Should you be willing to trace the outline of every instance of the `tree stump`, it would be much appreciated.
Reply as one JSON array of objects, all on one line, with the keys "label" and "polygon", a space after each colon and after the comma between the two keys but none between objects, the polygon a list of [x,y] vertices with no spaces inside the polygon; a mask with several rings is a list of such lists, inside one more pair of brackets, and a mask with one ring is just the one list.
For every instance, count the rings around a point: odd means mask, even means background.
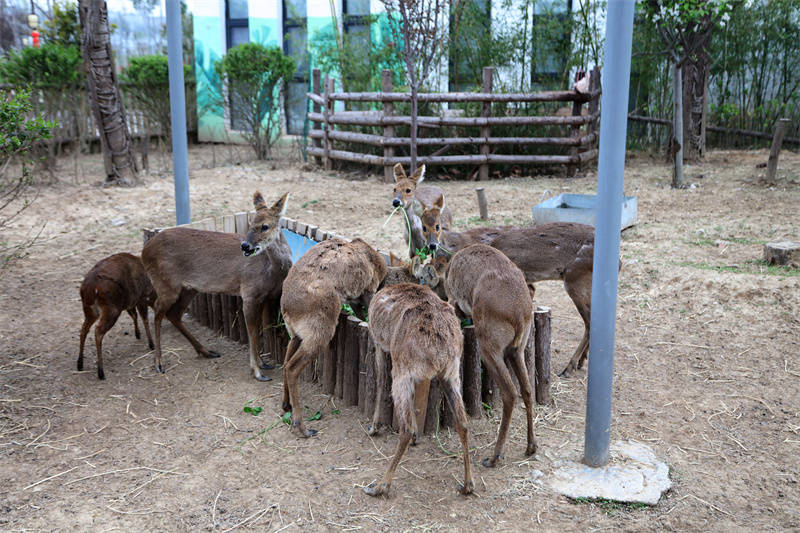
[{"label": "tree stump", "polygon": [[550,405],[552,401],[550,389],[550,307],[536,307],[534,315],[535,331],[535,367],[536,371],[535,388],[535,392],[536,402],[541,405]]},{"label": "tree stump", "polygon": [[764,260],[771,265],[786,265],[795,268],[800,268],[800,243],[789,241],[766,243],[764,246]]}]

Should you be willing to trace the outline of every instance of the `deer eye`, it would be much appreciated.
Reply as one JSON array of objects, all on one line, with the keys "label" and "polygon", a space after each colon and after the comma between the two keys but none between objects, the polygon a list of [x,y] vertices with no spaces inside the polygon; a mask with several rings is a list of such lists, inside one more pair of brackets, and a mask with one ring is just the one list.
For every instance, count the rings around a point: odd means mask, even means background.
[{"label": "deer eye", "polygon": [[435,231],[439,231],[440,230],[440,226],[438,225],[435,226]]},{"label": "deer eye", "polygon": [[408,194],[412,192],[411,189],[407,188],[405,192]]},{"label": "deer eye", "polygon": [[423,232],[427,232],[426,226],[422,226],[422,228]]},{"label": "deer eye", "polygon": [[268,230],[269,229],[269,225],[267,224],[263,224],[261,227],[261,231],[263,232]]}]

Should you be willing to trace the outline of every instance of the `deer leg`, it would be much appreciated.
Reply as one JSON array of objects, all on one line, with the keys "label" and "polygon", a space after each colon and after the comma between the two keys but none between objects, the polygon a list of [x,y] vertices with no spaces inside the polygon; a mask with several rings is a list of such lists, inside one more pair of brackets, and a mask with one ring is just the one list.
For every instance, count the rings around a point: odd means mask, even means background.
[{"label": "deer leg", "polygon": [[574,374],[582,365],[588,354],[590,335],[591,301],[591,280],[592,272],[590,268],[588,271],[584,270],[578,275],[574,275],[572,270],[567,272],[564,283],[566,291],[572,300],[584,322],[585,328],[583,337],[579,345],[574,354],[565,368],[558,376],[568,377]]},{"label": "deer leg", "polygon": [[284,378],[288,391],[290,404],[292,408],[292,430],[302,437],[311,437],[318,432],[312,429],[306,429],[303,417],[303,408],[299,399],[298,382],[299,376],[315,355],[321,351],[327,344],[321,340],[320,336],[311,336],[301,340],[294,354],[290,360],[284,362]]},{"label": "deer leg", "polygon": [[180,296],[172,305],[166,313],[166,317],[190,343],[199,355],[206,358],[217,358],[221,355],[214,351],[207,350],[191,333],[182,321],[183,314],[197,291],[185,289],[181,291]]},{"label": "deer leg", "polygon": [[164,373],[164,368],[162,362],[161,326],[164,318],[172,307],[180,298],[182,291],[178,288],[167,286],[156,288],[157,297],[154,306],[154,326],[155,344],[154,365],[157,373]]},{"label": "deer leg", "polygon": [[148,309],[146,303],[141,303],[137,305],[138,312],[141,316],[148,342],[149,349],[152,350],[154,347],[154,345],[149,326],[148,319]]},{"label": "deer leg", "polygon": [[381,407],[384,400],[383,398],[386,379],[386,353],[375,343],[375,349],[376,397],[372,423],[367,429],[367,433],[371,436],[376,435],[379,431],[379,419]]},{"label": "deer leg", "polygon": [[462,443],[464,468],[464,483],[459,485],[458,489],[460,493],[466,495],[472,493],[474,488],[474,484],[471,473],[471,469],[468,438],[468,424],[462,397],[460,392],[461,386],[459,378],[459,372],[457,364],[449,374],[454,377],[446,377],[442,382],[448,402],[454,415],[456,428]]},{"label": "deer leg", "polygon": [[95,328],[95,336],[97,355],[97,374],[99,379],[105,379],[103,366],[102,349],[102,340],[104,336],[115,324],[122,310],[116,308],[106,307],[103,308],[99,323]]},{"label": "deer leg", "polygon": [[262,314],[265,307],[257,302],[248,299],[243,302],[245,321],[249,339],[250,367],[255,378],[260,381],[270,381],[273,379],[261,374],[261,368],[258,363],[260,360],[257,353],[258,349],[258,335],[262,321]]},{"label": "deer leg", "polygon": [[86,336],[91,328],[98,318],[93,305],[83,307],[85,318],[81,329],[80,338],[79,355],[77,361],[77,370],[82,372],[83,368],[84,348]]},{"label": "deer leg", "polygon": [[478,346],[481,353],[481,358],[484,362],[491,376],[499,386],[503,402],[503,412],[495,448],[492,456],[483,460],[482,464],[486,467],[494,467],[501,458],[510,423],[511,416],[513,412],[516,395],[516,390],[510,374],[500,355],[500,350],[492,346],[481,346],[480,341]]},{"label": "deer leg", "polygon": [[412,396],[415,389],[414,379],[408,376],[396,380],[393,375],[392,394],[400,428],[400,435],[398,446],[390,464],[382,479],[377,485],[373,483],[363,488],[364,493],[375,496],[388,493],[395,471],[413,436],[412,430],[415,423],[414,416],[413,400]]},{"label": "deer leg", "polygon": [[514,352],[510,359],[512,363],[512,367],[517,377],[520,387],[521,395],[526,409],[527,427],[527,440],[526,455],[533,455],[537,449],[534,432],[534,406],[530,378],[524,358],[524,352],[530,331],[530,327],[528,327],[520,342],[519,346]]},{"label": "deer leg", "polygon": [[136,339],[141,339],[141,334],[138,323],[136,307],[126,310],[129,315],[132,319],[134,324],[134,331]]},{"label": "deer leg", "polygon": [[[301,342],[300,338],[296,335],[293,335],[290,340],[284,360],[284,367],[293,358]],[[292,405],[290,401],[288,385],[286,380],[284,380],[283,387],[283,393],[282,408],[283,412],[288,412],[292,411]]]}]

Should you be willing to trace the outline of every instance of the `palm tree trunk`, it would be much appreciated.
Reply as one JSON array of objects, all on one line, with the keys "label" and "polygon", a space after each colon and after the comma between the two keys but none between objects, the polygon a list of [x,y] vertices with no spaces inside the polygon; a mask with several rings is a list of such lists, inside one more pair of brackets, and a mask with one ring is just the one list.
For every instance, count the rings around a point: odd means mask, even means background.
[{"label": "palm tree trunk", "polygon": [[79,0],[80,21],[82,29],[81,46],[87,72],[87,86],[90,104],[99,134],[105,162],[106,183],[119,183],[128,184],[135,183],[137,171],[131,138],[117,82],[111,48],[107,9],[105,0]]}]

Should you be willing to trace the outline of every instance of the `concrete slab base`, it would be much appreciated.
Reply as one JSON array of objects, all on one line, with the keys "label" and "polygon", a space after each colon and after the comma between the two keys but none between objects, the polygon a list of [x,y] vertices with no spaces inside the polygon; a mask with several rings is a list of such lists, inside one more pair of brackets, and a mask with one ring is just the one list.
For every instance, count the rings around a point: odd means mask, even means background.
[{"label": "concrete slab base", "polygon": [[663,493],[671,487],[667,465],[659,460],[648,446],[634,441],[620,441],[610,446],[611,459],[605,467],[593,468],[574,461],[564,459],[553,461],[553,471],[541,481],[543,485],[570,498],[607,499],[622,502],[656,505]]}]

